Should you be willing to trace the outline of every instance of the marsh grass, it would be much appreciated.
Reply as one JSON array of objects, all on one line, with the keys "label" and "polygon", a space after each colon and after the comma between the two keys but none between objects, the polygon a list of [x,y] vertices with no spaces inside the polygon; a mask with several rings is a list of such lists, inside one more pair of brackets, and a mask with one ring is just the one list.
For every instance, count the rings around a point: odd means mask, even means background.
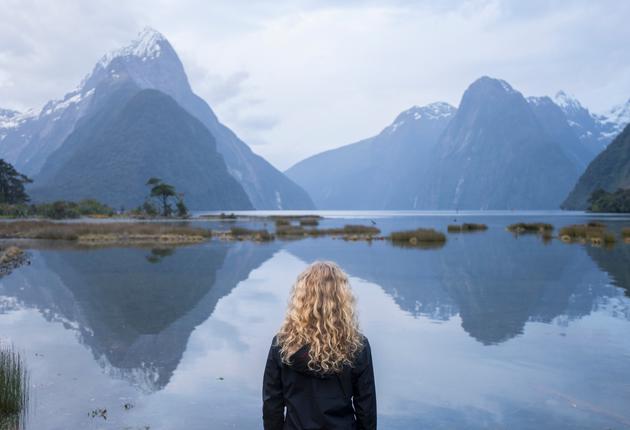
[{"label": "marsh grass", "polygon": [[575,242],[584,243],[590,242],[592,245],[599,246],[613,246],[616,242],[615,235],[607,230],[604,224],[597,222],[590,222],[586,224],[578,224],[562,227],[559,232],[559,236],[562,241],[567,243],[571,243]]},{"label": "marsh grass", "polygon": [[151,223],[139,223],[135,222],[127,223],[59,223],[47,221],[16,221],[0,223],[0,238],[13,239],[25,238],[30,239],[78,241],[87,242],[132,242],[137,241],[176,242],[199,241],[211,237],[212,231],[188,226]]},{"label": "marsh grass", "polygon": [[390,233],[389,238],[393,245],[407,247],[434,248],[443,246],[446,241],[446,236],[444,233],[431,229],[420,228],[413,230],[399,231]]},{"label": "marsh grass", "polygon": [[252,240],[260,242],[265,242],[274,240],[274,235],[268,231],[264,229],[259,230],[246,228],[242,227],[233,227],[229,230],[232,237],[238,240]]},{"label": "marsh grass", "polygon": [[276,227],[285,226],[287,226],[291,225],[291,220],[287,218],[277,218],[276,217],[275,222]]},{"label": "marsh grass", "polygon": [[13,347],[0,345],[0,428],[19,428],[19,423],[26,412],[28,400],[29,375],[24,362],[21,356]]},{"label": "marsh grass", "polygon": [[533,233],[538,234],[543,234],[546,232],[550,232],[554,230],[554,226],[550,224],[546,223],[525,223],[522,222],[518,223],[512,224],[507,227],[507,230],[515,234],[529,234]]},{"label": "marsh grass", "polygon": [[630,227],[623,227],[621,233],[622,237],[626,242],[630,241]]},{"label": "marsh grass", "polygon": [[280,226],[276,228],[276,236],[284,238],[315,237],[328,236],[340,236],[347,239],[358,240],[366,239],[369,240],[380,233],[380,229],[372,226],[358,225],[348,225],[338,228],[318,229],[320,228],[304,228],[302,225],[298,226],[290,225],[288,226]]},{"label": "marsh grass", "polygon": [[319,225],[319,221],[317,218],[311,217],[304,217],[306,218],[301,218],[299,221],[300,226],[313,226],[311,227],[317,226]]},{"label": "marsh grass", "polygon": [[464,233],[469,232],[484,231],[488,229],[487,224],[473,223],[464,223],[462,224],[454,224],[448,225],[447,230],[450,233]]}]

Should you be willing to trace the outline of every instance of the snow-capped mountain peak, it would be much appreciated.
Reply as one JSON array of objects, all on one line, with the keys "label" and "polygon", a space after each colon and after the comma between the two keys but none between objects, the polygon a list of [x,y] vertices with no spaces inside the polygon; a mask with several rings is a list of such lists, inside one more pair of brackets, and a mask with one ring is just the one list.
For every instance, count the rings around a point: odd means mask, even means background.
[{"label": "snow-capped mountain peak", "polygon": [[584,108],[579,101],[573,95],[569,94],[561,90],[556,93],[554,97],[554,102],[559,106],[565,111],[570,110],[580,110]]},{"label": "snow-capped mountain peak", "polygon": [[143,61],[156,58],[160,56],[162,51],[161,42],[165,42],[166,38],[159,32],[149,27],[145,27],[130,44],[121,48],[111,51],[103,56],[97,64],[106,69],[113,59],[120,57],[134,56],[139,58]]},{"label": "snow-capped mountain peak", "polygon": [[435,120],[448,119],[456,112],[456,108],[445,102],[436,102],[423,106],[414,106],[398,115],[394,121],[387,129],[390,134],[395,132],[398,129],[405,124],[421,120],[430,121]]},{"label": "snow-capped mountain peak", "polygon": [[621,132],[621,131],[626,125],[630,123],[630,99],[624,103],[615,106],[609,111],[603,114],[603,115],[608,123],[612,123],[617,132]]}]

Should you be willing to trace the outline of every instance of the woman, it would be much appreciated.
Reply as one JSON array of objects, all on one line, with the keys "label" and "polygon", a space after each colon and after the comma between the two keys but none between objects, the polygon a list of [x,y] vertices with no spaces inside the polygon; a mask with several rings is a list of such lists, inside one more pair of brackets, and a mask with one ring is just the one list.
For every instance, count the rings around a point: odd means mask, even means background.
[{"label": "woman", "polygon": [[333,262],[315,262],[299,275],[293,288],[285,319],[270,348],[263,379],[263,418],[265,430],[353,430],[376,429],[376,397],[370,346],[367,339],[359,331],[355,308],[355,303],[346,274]]}]

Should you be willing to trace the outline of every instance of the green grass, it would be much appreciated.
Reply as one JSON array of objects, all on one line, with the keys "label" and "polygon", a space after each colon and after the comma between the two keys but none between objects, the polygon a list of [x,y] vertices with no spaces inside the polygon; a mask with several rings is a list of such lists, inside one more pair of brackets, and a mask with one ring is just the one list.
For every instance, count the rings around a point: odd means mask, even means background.
[{"label": "green grass", "polygon": [[454,224],[448,225],[447,230],[450,233],[462,233],[467,232],[484,231],[488,229],[487,225],[478,223],[464,223],[462,224]]},{"label": "green grass", "polygon": [[542,234],[546,232],[550,232],[554,230],[554,226],[550,224],[546,223],[525,223],[521,222],[519,223],[512,224],[507,227],[507,230],[515,234],[524,234],[533,233]]},{"label": "green grass", "polygon": [[559,232],[560,239],[567,243],[576,242],[584,243],[589,242],[594,245],[604,245],[609,246],[613,245],[616,241],[615,235],[608,231],[603,223],[594,222],[590,222],[586,224],[578,224],[562,227]]},{"label": "green grass", "polygon": [[436,247],[443,246],[446,241],[446,235],[443,233],[433,229],[417,228],[419,229],[402,231],[392,232],[389,236],[390,241],[395,245],[409,247]]},{"label": "green grass", "polygon": [[28,397],[29,375],[24,362],[20,354],[11,347],[0,345],[0,428],[4,428],[15,421],[19,421],[20,417],[25,413],[28,401]]}]

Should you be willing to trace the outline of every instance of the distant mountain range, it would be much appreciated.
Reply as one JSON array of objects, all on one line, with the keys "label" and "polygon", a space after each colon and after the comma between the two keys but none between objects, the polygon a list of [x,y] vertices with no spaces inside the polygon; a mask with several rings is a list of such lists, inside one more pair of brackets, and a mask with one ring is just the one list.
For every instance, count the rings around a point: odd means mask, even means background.
[{"label": "distant mountain range", "polygon": [[284,172],[310,193],[317,207],[323,209],[551,209],[558,208],[591,160],[603,149],[630,118],[630,103],[613,109],[608,116],[592,114],[575,99],[562,92],[558,93],[553,101],[550,97],[525,97],[503,80],[482,77],[469,86],[464,94],[458,109],[444,103],[436,103],[423,107],[415,107],[401,114],[377,136],[309,157]]},{"label": "distant mountain range", "polygon": [[[51,173],[44,171],[48,160],[56,151],[66,151],[70,146],[63,145],[79,125],[98,115],[112,91],[127,83],[137,87],[137,91],[145,89],[155,89],[169,96],[210,131],[216,142],[216,148],[223,158],[229,173],[247,193],[248,203],[237,196],[232,202],[243,202],[242,209],[313,209],[313,204],[307,193],[261,157],[256,154],[228,128],[219,122],[216,116],[206,102],[193,93],[180,60],[169,42],[157,31],[147,28],[129,45],[104,56],[76,88],[61,99],[48,102],[38,113],[33,112],[19,113],[7,110],[0,110],[0,156],[15,165],[18,170],[35,178],[34,190],[39,186],[52,190],[53,184],[44,184],[42,179],[50,177]],[[134,149],[134,140],[119,148],[124,151],[110,160],[125,159]],[[213,175],[211,171],[208,175],[191,177],[191,181],[202,181]],[[199,202],[203,208],[215,207],[217,202]],[[70,171],[63,173],[69,178],[84,179]],[[56,160],[63,159],[73,154],[56,154]],[[187,165],[171,166],[185,173]],[[188,151],[183,142],[178,142],[180,151]],[[69,198],[76,196],[72,193],[54,195]],[[38,198],[47,199],[51,196],[38,193]],[[101,197],[95,188],[93,198]],[[132,178],[120,178],[123,182]],[[93,177],[88,182],[96,182]],[[211,188],[215,184],[205,184]],[[83,141],[90,140],[88,135]]]}]

